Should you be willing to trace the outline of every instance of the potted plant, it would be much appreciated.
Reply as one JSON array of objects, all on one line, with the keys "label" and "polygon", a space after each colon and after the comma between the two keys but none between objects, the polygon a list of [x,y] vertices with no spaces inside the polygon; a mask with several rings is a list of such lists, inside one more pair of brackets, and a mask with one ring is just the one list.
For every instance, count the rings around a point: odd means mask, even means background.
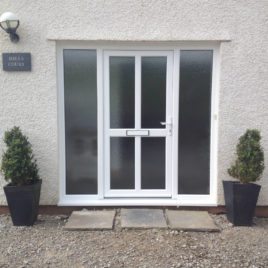
[{"label": "potted plant", "polygon": [[13,224],[16,226],[29,226],[33,225],[37,218],[38,212],[41,185],[42,181],[39,177],[37,163],[32,152],[32,147],[27,137],[23,135],[19,127],[14,127],[10,130],[5,132],[4,139],[7,149],[3,155],[1,163],[1,171],[3,174],[5,180],[9,183],[4,188],[4,190],[9,208]]},{"label": "potted plant", "polygon": [[261,178],[264,168],[264,153],[260,143],[261,138],[259,130],[253,129],[248,129],[245,134],[240,137],[236,149],[237,158],[232,166],[228,170],[228,174],[239,181],[223,181],[224,194],[228,220],[236,226],[248,226],[252,225],[254,213],[258,198],[261,186],[254,183]]}]

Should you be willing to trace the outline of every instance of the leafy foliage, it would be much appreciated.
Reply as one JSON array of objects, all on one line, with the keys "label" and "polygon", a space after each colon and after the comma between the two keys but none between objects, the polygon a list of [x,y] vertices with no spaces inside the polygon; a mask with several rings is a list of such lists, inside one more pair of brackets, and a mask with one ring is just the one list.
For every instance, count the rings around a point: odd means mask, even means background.
[{"label": "leafy foliage", "polygon": [[1,171],[3,174],[5,180],[13,185],[23,185],[30,184],[38,180],[39,180],[38,170],[37,163],[35,159],[32,151],[32,147],[27,137],[23,135],[19,127],[14,126],[11,130],[5,132],[4,139],[7,149],[4,153],[2,158],[1,167]]},{"label": "leafy foliage", "polygon": [[236,149],[237,158],[234,164],[228,170],[229,175],[237,179],[242,183],[246,183],[258,181],[261,177],[264,169],[264,154],[263,149],[260,144],[261,136],[259,131],[255,129],[248,129],[245,134],[240,137]]}]

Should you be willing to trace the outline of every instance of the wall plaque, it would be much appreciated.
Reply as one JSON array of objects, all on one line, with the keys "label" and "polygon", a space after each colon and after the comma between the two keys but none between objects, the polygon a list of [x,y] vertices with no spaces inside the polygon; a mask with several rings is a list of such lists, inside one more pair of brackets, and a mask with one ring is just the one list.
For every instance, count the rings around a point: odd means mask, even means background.
[{"label": "wall plaque", "polygon": [[31,71],[31,54],[29,53],[2,53],[3,69],[5,71]]}]

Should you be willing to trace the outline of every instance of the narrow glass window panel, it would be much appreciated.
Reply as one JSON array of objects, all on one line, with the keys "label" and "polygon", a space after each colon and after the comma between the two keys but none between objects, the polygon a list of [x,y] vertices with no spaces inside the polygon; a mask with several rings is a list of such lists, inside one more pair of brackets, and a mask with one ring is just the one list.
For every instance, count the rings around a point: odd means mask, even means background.
[{"label": "narrow glass window panel", "polygon": [[125,57],[111,56],[109,61],[110,75],[110,128],[135,128],[134,124],[135,94],[135,57]]},{"label": "narrow glass window panel", "polygon": [[135,187],[134,161],[135,157],[135,145],[134,147],[135,142],[134,138],[116,137],[112,137],[110,140],[110,173],[110,189],[134,189]]},{"label": "narrow glass window panel", "polygon": [[165,189],[165,137],[153,138],[142,138],[141,141],[141,189]]},{"label": "narrow glass window panel", "polygon": [[183,50],[180,55],[180,64],[179,107],[179,179],[178,188],[179,194],[209,194],[210,178],[210,133],[211,101],[211,92],[212,72],[213,54],[213,50]]},{"label": "narrow glass window panel", "polygon": [[167,57],[160,56],[162,57],[142,57],[141,67],[142,71],[141,77],[142,97],[141,104],[142,102],[142,119],[141,117],[142,124],[142,128],[165,128],[159,123],[162,121],[166,121],[166,79]]},{"label": "narrow glass window panel", "polygon": [[66,194],[97,194],[97,108],[96,55],[96,50],[78,50],[66,49],[63,51],[64,63],[64,97],[65,121],[66,179]]}]

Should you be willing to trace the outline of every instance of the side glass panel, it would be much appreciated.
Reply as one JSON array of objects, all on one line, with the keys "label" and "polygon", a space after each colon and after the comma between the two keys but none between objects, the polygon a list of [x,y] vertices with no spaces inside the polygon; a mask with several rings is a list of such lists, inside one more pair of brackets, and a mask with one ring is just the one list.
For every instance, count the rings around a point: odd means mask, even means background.
[{"label": "side glass panel", "polygon": [[111,56],[109,61],[110,77],[110,128],[135,128],[134,124],[135,96],[135,57],[125,57]]},{"label": "side glass panel", "polygon": [[178,190],[179,194],[209,194],[210,162],[210,133],[211,101],[212,61],[213,63],[213,51],[207,50],[186,50],[181,51],[180,58],[179,113],[179,173]]},{"label": "side glass panel", "polygon": [[165,137],[155,138],[142,138],[141,141],[141,189],[165,189]]},{"label": "side glass panel", "polygon": [[66,49],[63,51],[64,63],[64,97],[65,119],[66,165],[66,194],[97,194],[97,85],[96,78],[97,74],[96,67],[96,50],[78,50]]},{"label": "side glass panel", "polygon": [[142,115],[141,122],[142,128],[165,128],[159,123],[162,121],[166,121],[166,79],[167,57],[142,57],[141,61],[141,67],[142,71],[141,75],[142,107]]},{"label": "side glass panel", "polygon": [[134,157],[135,152],[135,148],[134,144],[135,144],[134,138],[116,137],[112,137],[110,140],[110,180],[110,189],[135,189],[135,176],[134,171],[135,173],[134,163],[135,155]]}]

